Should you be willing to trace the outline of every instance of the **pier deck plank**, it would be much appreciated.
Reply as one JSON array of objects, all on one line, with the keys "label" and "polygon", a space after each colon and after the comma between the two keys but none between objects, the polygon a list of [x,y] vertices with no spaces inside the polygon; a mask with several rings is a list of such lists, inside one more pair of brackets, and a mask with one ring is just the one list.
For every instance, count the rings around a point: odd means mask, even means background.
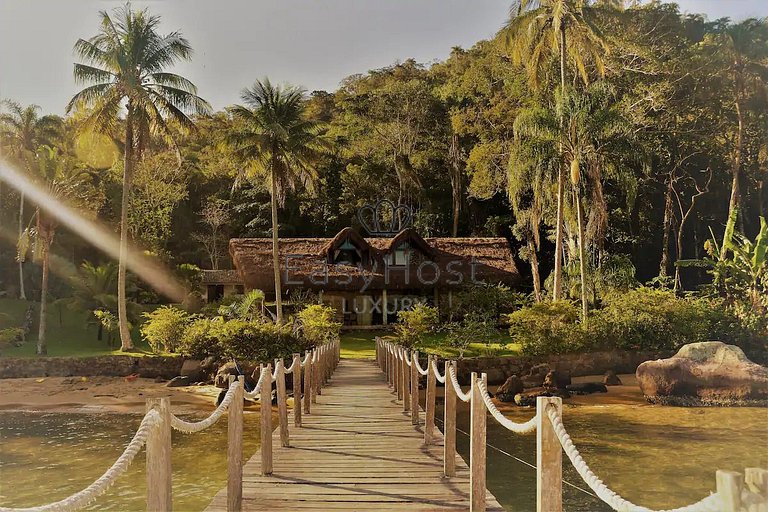
[{"label": "pier deck plank", "polygon": [[[422,427],[415,427],[387,385],[385,378],[373,361],[344,359],[340,363],[331,381],[322,391],[310,415],[303,415],[303,428],[293,428],[293,418],[289,419],[291,448],[280,448],[279,428],[273,434],[274,475],[260,476],[260,453],[256,453],[243,467],[243,511],[287,510],[314,511],[399,511],[428,512],[469,510],[469,470],[462,458],[457,455],[455,477],[443,478],[442,437],[438,435],[437,444],[424,447]],[[226,511],[226,489],[222,489],[214,498],[207,510],[213,512]],[[487,500],[489,511],[504,511],[488,491]]]}]

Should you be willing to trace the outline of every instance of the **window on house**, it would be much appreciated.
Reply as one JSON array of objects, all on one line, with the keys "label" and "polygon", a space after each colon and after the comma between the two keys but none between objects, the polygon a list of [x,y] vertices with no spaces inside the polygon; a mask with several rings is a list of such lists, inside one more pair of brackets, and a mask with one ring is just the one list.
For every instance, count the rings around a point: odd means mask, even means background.
[{"label": "window on house", "polygon": [[335,250],[333,263],[344,263],[357,264],[362,260],[361,253],[353,243],[348,239]]},{"label": "window on house", "polygon": [[397,247],[394,252],[393,257],[391,260],[391,264],[397,266],[404,266],[408,265],[409,257],[411,250],[410,245],[406,242]]}]

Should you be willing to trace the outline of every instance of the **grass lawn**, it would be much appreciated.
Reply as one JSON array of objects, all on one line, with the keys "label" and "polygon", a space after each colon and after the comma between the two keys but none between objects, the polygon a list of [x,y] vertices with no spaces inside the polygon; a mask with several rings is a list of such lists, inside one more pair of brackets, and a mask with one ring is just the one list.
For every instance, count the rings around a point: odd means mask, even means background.
[{"label": "grass lawn", "polygon": [[[385,337],[393,335],[388,331],[350,331],[341,333],[341,358],[375,358],[375,353],[374,337],[378,336]],[[498,338],[488,345],[481,343],[473,343],[464,353],[464,357],[475,357],[488,355],[493,356],[499,356],[516,355],[520,353],[520,344],[513,343],[510,337],[503,331],[499,331]],[[446,333],[434,333],[428,335],[420,350],[423,353],[435,354],[444,358],[458,358],[459,351],[445,344]]]},{"label": "grass lawn", "polygon": [[[124,355],[139,356],[152,354],[149,348],[141,339],[137,329],[132,333],[137,352],[126,353],[119,350],[119,339],[112,342],[118,350],[107,346],[106,335],[102,341],[97,340],[97,325],[88,325],[89,314],[74,312],[65,307],[51,304],[48,308],[47,319],[47,347],[49,356],[63,356],[84,357],[102,355]],[[0,329],[21,326],[27,306],[30,302],[13,299],[0,299]],[[34,357],[36,348],[39,312],[39,304],[33,302],[35,309],[33,325],[25,343],[19,347],[9,347],[0,349],[0,354],[4,357]]]}]

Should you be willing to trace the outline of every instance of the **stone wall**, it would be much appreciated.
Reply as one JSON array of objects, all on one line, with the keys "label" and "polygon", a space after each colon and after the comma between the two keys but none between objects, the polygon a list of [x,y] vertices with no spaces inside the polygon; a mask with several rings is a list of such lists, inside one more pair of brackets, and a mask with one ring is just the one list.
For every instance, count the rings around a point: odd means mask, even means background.
[{"label": "stone wall", "polygon": [[169,379],[180,374],[183,358],[178,356],[137,357],[117,355],[118,356],[102,356],[82,358],[68,357],[0,358],[0,379],[15,378],[38,377],[100,376],[113,376],[117,377],[137,374],[141,377],[151,378],[160,377]]},{"label": "stone wall", "polygon": [[457,376],[460,383],[465,384],[469,383],[471,372],[483,373],[487,374],[489,384],[502,384],[507,377],[513,375],[524,376],[531,367],[538,364],[547,363],[554,371],[570,373],[572,377],[591,375],[601,375],[611,368],[618,374],[626,374],[633,373],[642,362],[671,356],[673,352],[665,351],[635,351],[614,350],[586,353],[562,354],[544,356],[517,356],[469,358],[458,361]]}]

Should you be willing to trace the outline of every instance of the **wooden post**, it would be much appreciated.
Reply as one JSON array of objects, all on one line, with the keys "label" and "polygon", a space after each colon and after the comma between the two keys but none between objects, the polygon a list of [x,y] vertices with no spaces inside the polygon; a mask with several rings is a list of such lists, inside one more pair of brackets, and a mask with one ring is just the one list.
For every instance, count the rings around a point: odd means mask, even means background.
[{"label": "wooden post", "polygon": [[549,405],[554,406],[559,415],[562,411],[562,400],[558,397],[537,397],[537,512],[562,512],[562,448],[556,435],[548,414],[546,410]]},{"label": "wooden post", "polygon": [[163,512],[172,510],[172,475],[171,452],[171,423],[170,398],[146,399],[146,412],[155,409],[160,413],[161,423],[150,430],[146,443],[147,507],[148,512]]},{"label": "wooden post", "polygon": [[276,384],[278,407],[280,429],[281,447],[288,447],[289,445],[288,412],[287,405],[287,395],[285,377],[285,367],[282,359],[276,361]]},{"label": "wooden post", "polygon": [[[470,451],[470,512],[485,512],[486,508],[486,407],[483,401],[479,385],[480,379],[475,372],[471,374],[471,400]],[[483,383],[487,382],[486,374],[481,374]]]},{"label": "wooden post", "polygon": [[[228,470],[227,491],[227,512],[240,512],[242,505],[242,474],[243,452],[243,410],[244,376],[238,376],[239,385],[228,408],[228,434],[227,457]],[[229,375],[229,386],[234,385],[234,375]]]},{"label": "wooden post", "polygon": [[419,356],[418,351],[411,351],[411,358],[412,362],[410,376],[411,391],[410,389],[411,403],[410,407],[411,411],[411,420],[413,425],[418,425],[419,423],[420,410],[419,401],[419,380],[420,374],[417,367],[418,357]]},{"label": "wooden post", "polygon": [[429,355],[427,361],[427,383],[425,403],[425,416],[424,439],[425,446],[433,443],[434,439],[435,418],[436,400],[436,386],[437,380],[431,365],[436,356]]},{"label": "wooden post", "polygon": [[302,378],[301,357],[299,353],[294,353],[292,360],[293,372],[292,376],[294,405],[293,404],[294,422],[295,427],[301,427],[302,423]]},{"label": "wooden post", "polygon": [[739,472],[720,470],[716,470],[716,477],[717,493],[720,497],[721,503],[721,512],[741,512],[741,494],[744,482],[743,476]]},{"label": "wooden post", "polygon": [[411,367],[408,366],[406,361],[407,355],[407,351],[403,348],[403,368],[402,377],[403,399],[403,411],[407,413],[410,409],[410,377]]},{"label": "wooden post", "polygon": [[456,403],[457,397],[453,386],[450,379],[449,368],[456,363],[448,361],[444,364],[446,378],[445,389],[444,422],[444,476],[451,477],[455,475],[456,443]]},{"label": "wooden post", "polygon": [[312,393],[311,399],[312,403],[317,403],[317,397],[320,393],[320,381],[321,367],[320,362],[319,353],[317,348],[315,348],[312,353],[311,359],[313,360],[312,367],[312,374],[313,384],[311,389]]},{"label": "wooden post", "polygon": [[310,351],[309,354],[306,358],[308,362],[305,364],[304,385],[304,394],[303,398],[304,414],[311,414],[311,400],[312,390],[311,392],[312,384],[312,354]]},{"label": "wooden post", "polygon": [[272,413],[271,406],[271,391],[272,387],[271,376],[271,366],[269,363],[265,368],[266,373],[261,389],[260,397],[261,421],[261,446],[260,450],[261,456],[261,472],[262,476],[272,474],[273,470],[272,463],[272,422],[271,417]]},{"label": "wooden post", "polygon": [[402,376],[403,362],[400,357],[401,355],[400,347],[396,346],[393,350],[394,350],[395,363],[395,390],[397,394],[397,400],[402,399]]},{"label": "wooden post", "polygon": [[761,495],[763,499],[768,500],[768,470],[760,468],[745,468],[745,484],[751,492]]}]

